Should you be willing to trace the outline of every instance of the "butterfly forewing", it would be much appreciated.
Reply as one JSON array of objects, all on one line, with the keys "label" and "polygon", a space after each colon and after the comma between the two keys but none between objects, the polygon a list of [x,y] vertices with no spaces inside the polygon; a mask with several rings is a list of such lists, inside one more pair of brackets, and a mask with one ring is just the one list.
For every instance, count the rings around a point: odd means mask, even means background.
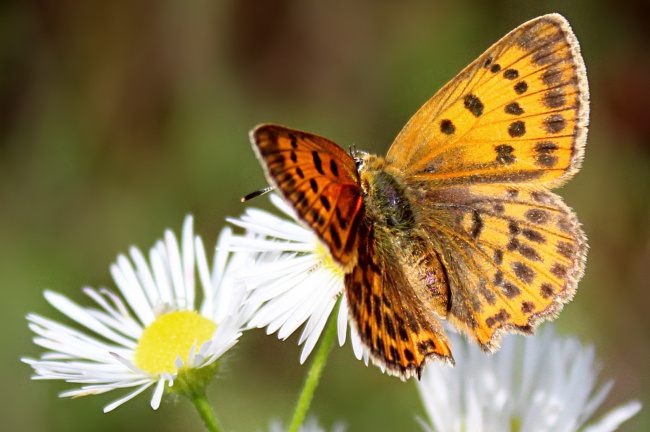
[{"label": "butterfly forewing", "polygon": [[260,125],[251,132],[251,140],[255,151],[264,168],[269,181],[276,187],[281,195],[296,211],[300,219],[313,229],[329,248],[332,255],[337,262],[344,266],[354,262],[358,248],[356,234],[364,216],[363,203],[354,159],[336,144],[324,138],[311,134],[274,125]]},{"label": "butterfly forewing", "polygon": [[577,41],[565,19],[556,13],[534,19],[514,30],[494,45],[442,89],[413,116],[397,137],[386,158],[389,163],[410,175],[435,180],[440,184],[493,183],[514,183],[519,182],[556,185],[567,179],[579,168],[582,157],[588,119],[588,89],[585,69]]}]

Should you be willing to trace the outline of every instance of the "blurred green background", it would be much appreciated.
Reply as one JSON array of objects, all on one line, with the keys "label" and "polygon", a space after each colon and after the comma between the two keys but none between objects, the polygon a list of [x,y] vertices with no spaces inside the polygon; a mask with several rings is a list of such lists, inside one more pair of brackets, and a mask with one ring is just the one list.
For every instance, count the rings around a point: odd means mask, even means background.
[{"label": "blurred green background", "polygon": [[[265,185],[263,174],[248,144],[247,131],[259,122],[273,122],[323,135],[341,144],[384,154],[401,127],[423,102],[497,39],[526,20],[548,12],[561,12],[570,20],[581,43],[591,83],[592,119],[584,169],[560,192],[579,215],[591,242],[587,270],[577,295],[556,321],[560,332],[595,344],[603,366],[601,377],[615,379],[616,385],[604,408],[638,397],[650,405],[650,95],[650,6],[647,0],[517,1],[337,0],[130,1],[30,0],[3,4],[0,10],[0,280],[3,310],[0,409],[1,429],[9,431],[153,431],[204,430],[188,402],[167,400],[157,413],[148,408],[149,396],[141,396],[108,415],[100,409],[123,393],[71,400],[56,397],[71,384],[30,381],[31,369],[18,361],[21,355],[38,356],[24,317],[29,311],[60,319],[42,297],[42,289],[53,289],[83,303],[82,285],[114,287],[107,267],[132,244],[147,250],[168,226],[179,232],[185,213],[196,215],[196,229],[210,246],[224,225],[224,216],[238,216],[245,208],[238,198]],[[297,338],[282,342],[259,331],[246,333],[211,387],[211,398],[228,431],[261,431],[272,417],[287,422],[306,369],[298,365]],[[413,383],[404,384],[356,361],[349,346],[334,349],[311,410],[327,427],[342,419],[351,431],[420,430],[413,417],[424,414]],[[649,405],[621,431],[650,430]],[[265,198],[251,204],[269,208]]]}]

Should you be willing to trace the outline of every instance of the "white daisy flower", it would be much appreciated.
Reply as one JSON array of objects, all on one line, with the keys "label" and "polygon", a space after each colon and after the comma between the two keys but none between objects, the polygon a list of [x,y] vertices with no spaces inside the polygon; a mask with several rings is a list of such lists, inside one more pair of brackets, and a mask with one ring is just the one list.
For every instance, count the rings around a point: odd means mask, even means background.
[{"label": "white daisy flower", "polygon": [[434,364],[428,365],[418,385],[431,424],[419,420],[427,432],[578,432],[611,432],[641,409],[640,401],[632,401],[613,410],[596,423],[584,426],[611,390],[613,382],[609,381],[594,392],[599,368],[595,359],[593,346],[582,347],[577,339],[557,337],[552,325],[546,325],[537,335],[526,337],[515,335],[505,336],[500,351],[487,356],[477,345],[461,339],[455,334],[449,335],[454,344],[455,368]]},{"label": "white daisy flower", "polygon": [[[184,222],[181,248],[171,230],[151,249],[148,264],[141,251],[133,246],[130,250],[131,260],[120,254],[110,271],[122,296],[106,289],[95,290],[87,287],[82,290],[96,303],[93,307],[79,306],[61,294],[50,291],[43,293],[51,305],[85,329],[79,330],[35,314],[28,315],[29,326],[37,335],[33,342],[47,350],[39,359],[23,358],[35,371],[34,379],[58,379],[81,384],[79,388],[61,393],[61,397],[76,397],[107,392],[116,389],[129,388],[131,393],[105,406],[104,413],[112,410],[151,387],[155,387],[151,402],[152,409],[158,409],[164,390],[185,394],[190,386],[202,389],[215,374],[219,358],[238,341],[245,324],[255,309],[250,302],[245,302],[246,290],[235,285],[231,270],[247,264],[254,256],[244,253],[230,255],[226,250],[231,234],[229,229],[222,231],[211,271],[201,239],[193,236],[193,218],[189,215]],[[195,274],[197,274],[203,300],[197,309]]]},{"label": "white daisy flower", "polygon": [[[293,210],[276,195],[271,194],[271,202],[293,221],[288,220],[264,211],[250,208],[240,219],[227,219],[233,224],[246,230],[246,236],[233,236],[231,243],[235,251],[242,251],[259,254],[256,264],[247,270],[241,281],[251,289],[250,299],[255,303],[264,303],[249,323],[250,327],[267,328],[268,335],[277,331],[279,339],[285,339],[295,332],[301,325],[305,324],[298,343],[304,345],[300,359],[301,365],[313,350],[344,288],[344,275],[339,266],[333,262],[326,248],[312,231],[299,224]],[[345,296],[341,297],[337,323],[339,344],[345,344],[348,324],[348,309]],[[356,332],[351,328],[352,345],[356,356],[368,360],[368,354],[364,349]]]},{"label": "white daisy flower", "polygon": [[[319,426],[318,421],[314,418],[309,418],[299,427],[298,432],[326,432],[326,430]],[[280,422],[274,421],[276,422],[272,422],[269,431],[272,432],[285,432],[287,429],[283,427]],[[341,424],[336,424],[331,430],[331,432],[345,432],[345,427]]]}]

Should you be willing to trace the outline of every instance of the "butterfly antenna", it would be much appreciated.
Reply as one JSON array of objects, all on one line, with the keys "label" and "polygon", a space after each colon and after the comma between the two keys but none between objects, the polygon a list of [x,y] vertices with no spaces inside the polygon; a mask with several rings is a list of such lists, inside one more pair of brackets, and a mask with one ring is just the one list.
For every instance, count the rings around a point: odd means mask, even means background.
[{"label": "butterfly antenna", "polygon": [[241,202],[245,202],[263,195],[274,190],[276,188],[272,186],[271,186],[264,188],[251,193],[242,198],[241,197]]}]

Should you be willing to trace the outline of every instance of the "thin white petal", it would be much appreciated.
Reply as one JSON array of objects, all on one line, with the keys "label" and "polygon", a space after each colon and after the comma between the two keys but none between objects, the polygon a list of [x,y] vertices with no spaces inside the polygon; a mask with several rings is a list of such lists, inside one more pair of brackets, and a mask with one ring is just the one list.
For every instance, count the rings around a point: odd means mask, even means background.
[{"label": "thin white petal", "polygon": [[130,247],[130,254],[136,268],[136,273],[150,304],[154,305],[161,302],[160,294],[156,286],[149,266],[146,261],[145,257],[139,249],[135,247]]},{"label": "thin white petal", "polygon": [[164,248],[160,242],[160,247],[155,247],[150,250],[150,258],[151,266],[156,286],[158,290],[161,304],[166,305],[172,305],[174,302],[174,296],[169,275],[169,271],[167,267]]},{"label": "thin white petal", "polygon": [[618,407],[603,417],[597,424],[585,428],[583,432],[611,432],[617,430],[620,425],[632,417],[640,411],[642,407],[641,401],[634,400],[624,405]]},{"label": "thin white petal", "polygon": [[116,353],[111,352],[110,354],[113,355],[114,358],[121,363],[127,368],[136,373],[145,376],[151,375],[136,366],[132,363]]},{"label": "thin white petal", "polygon": [[337,332],[338,336],[339,346],[343,346],[345,344],[347,332],[348,322],[348,312],[347,299],[346,295],[342,295],[339,307],[338,315],[337,320]]},{"label": "thin white petal", "polygon": [[142,386],[133,392],[124,397],[119,399],[104,407],[103,412],[106,413],[110,412],[124,403],[132,399],[144,391],[153,384],[153,381]]},{"label": "thin white petal", "polygon": [[128,259],[123,255],[119,255],[116,264],[111,266],[111,273],[121,293],[125,298],[130,307],[134,310],[135,314],[144,325],[150,324],[155,318],[151,306],[146,297],[138,281],[134,271]]},{"label": "thin white petal", "polygon": [[133,346],[133,341],[115,332],[97,320],[85,310],[68,299],[64,296],[52,291],[45,291],[44,295],[50,304],[73,320],[102,336],[108,339],[125,346]]},{"label": "thin white petal", "polygon": [[[354,354],[357,359],[360,360],[364,357],[365,348],[364,350],[363,344],[354,327],[350,327],[350,338]],[[365,360],[366,366],[368,363],[367,356]]]},{"label": "thin white petal", "polygon": [[[86,287],[81,290],[102,307],[108,315],[90,310],[89,313],[96,319],[102,322],[106,325],[129,337],[138,340],[143,330],[141,325],[129,315],[122,301],[115,295],[107,290],[101,290],[101,292]],[[113,304],[110,304],[105,297],[108,297]]]},{"label": "thin white petal", "polygon": [[159,408],[162,398],[166,381],[165,379],[161,379],[157,382],[155,390],[152,396],[150,403],[151,408],[155,410]]},{"label": "thin white petal", "polygon": [[177,238],[170,229],[165,232],[165,242],[169,269],[172,283],[172,287],[175,298],[176,305],[182,309],[193,309],[188,307],[185,286],[185,280],[181,260]]},{"label": "thin white petal", "polygon": [[330,305],[326,306],[317,320],[315,320],[313,315],[310,321],[314,320],[315,323],[313,327],[308,324],[304,332],[309,331],[309,335],[306,339],[300,358],[300,364],[303,364],[315,346],[328,320],[330,313],[334,306],[335,301],[332,301]]},{"label": "thin white petal", "polygon": [[193,215],[188,215],[185,220],[182,235],[182,253],[185,294],[187,301],[186,308],[191,309],[195,309],[195,281],[194,277],[195,271],[195,252],[194,245],[193,222]]},{"label": "thin white petal", "polygon": [[215,314],[214,310],[215,308],[214,300],[215,294],[212,283],[208,264],[204,246],[201,238],[197,236],[195,239],[195,247],[196,261],[200,284],[201,285],[204,299],[201,308],[201,315],[208,317],[213,317]]}]

